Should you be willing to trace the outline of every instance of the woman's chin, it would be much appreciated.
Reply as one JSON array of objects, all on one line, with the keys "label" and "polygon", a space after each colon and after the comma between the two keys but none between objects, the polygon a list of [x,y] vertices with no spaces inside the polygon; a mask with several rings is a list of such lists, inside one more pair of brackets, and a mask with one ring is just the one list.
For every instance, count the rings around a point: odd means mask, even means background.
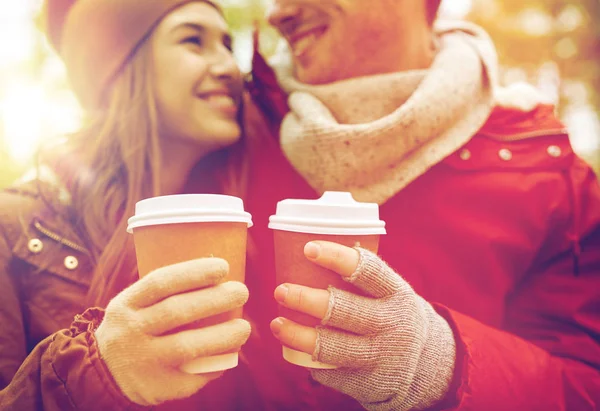
[{"label": "woman's chin", "polygon": [[235,144],[241,139],[242,133],[240,125],[236,122],[229,122],[221,121],[209,129],[205,129],[196,134],[196,138],[195,139],[198,144],[202,146],[216,147],[220,149]]},{"label": "woman's chin", "polygon": [[219,136],[218,142],[221,142],[223,147],[232,145],[238,142],[241,138],[242,134],[241,128],[236,122],[235,126],[229,127],[227,129],[223,129]]}]

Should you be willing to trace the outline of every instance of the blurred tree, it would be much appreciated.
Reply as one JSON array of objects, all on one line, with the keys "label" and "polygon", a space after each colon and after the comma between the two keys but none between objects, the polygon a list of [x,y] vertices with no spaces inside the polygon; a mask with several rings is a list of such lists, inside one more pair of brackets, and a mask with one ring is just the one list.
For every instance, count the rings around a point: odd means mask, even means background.
[{"label": "blurred tree", "polygon": [[[529,0],[525,2],[517,0],[498,1],[494,0],[476,0],[469,18],[486,28],[496,43],[501,62],[505,67],[520,67],[528,74],[529,80],[536,82],[540,67],[549,62],[555,62],[561,79],[582,81],[587,87],[589,101],[599,112],[600,108],[600,26],[600,2],[596,0]],[[563,98],[569,97],[561,89]]]},{"label": "blurred tree", "polygon": [[533,83],[557,103],[559,114],[570,128],[574,149],[595,168],[596,172],[600,172],[600,71],[600,0],[529,0],[525,2],[518,0],[474,0],[473,8],[468,18],[486,28],[496,44],[506,83],[523,80]]}]

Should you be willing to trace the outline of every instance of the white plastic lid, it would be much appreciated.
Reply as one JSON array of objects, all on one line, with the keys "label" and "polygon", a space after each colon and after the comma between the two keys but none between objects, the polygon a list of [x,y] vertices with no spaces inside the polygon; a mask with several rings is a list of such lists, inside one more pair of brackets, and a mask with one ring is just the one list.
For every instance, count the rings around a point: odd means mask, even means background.
[{"label": "white plastic lid", "polygon": [[235,222],[246,223],[248,227],[252,226],[251,215],[244,211],[244,205],[242,199],[232,196],[209,194],[184,194],[149,198],[136,203],[135,215],[128,220],[127,232],[131,233],[133,229],[146,226],[183,223],[208,222]]},{"label": "white plastic lid", "polygon": [[269,229],[314,234],[337,235],[369,235],[386,234],[385,223],[379,219],[379,206],[374,203],[361,203],[354,200],[350,192],[325,192],[319,200],[307,200],[289,199],[278,202],[276,214],[270,217]]}]

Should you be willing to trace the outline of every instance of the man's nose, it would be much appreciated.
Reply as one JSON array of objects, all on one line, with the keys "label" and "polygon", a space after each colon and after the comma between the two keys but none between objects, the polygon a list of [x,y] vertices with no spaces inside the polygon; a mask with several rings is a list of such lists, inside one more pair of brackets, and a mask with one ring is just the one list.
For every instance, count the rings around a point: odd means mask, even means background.
[{"label": "man's nose", "polygon": [[273,26],[281,30],[281,29],[289,26],[295,24],[299,17],[301,12],[301,8],[297,4],[286,1],[276,1],[274,5],[270,10],[267,16],[269,23]]}]

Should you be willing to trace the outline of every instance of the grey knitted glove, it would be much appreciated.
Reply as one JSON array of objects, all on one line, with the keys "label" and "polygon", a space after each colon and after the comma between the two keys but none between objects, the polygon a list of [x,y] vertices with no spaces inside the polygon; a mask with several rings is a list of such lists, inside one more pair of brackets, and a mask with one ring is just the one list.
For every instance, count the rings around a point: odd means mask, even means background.
[{"label": "grey knitted glove", "polygon": [[358,247],[360,258],[357,270],[346,280],[372,297],[363,297],[331,287],[328,312],[319,328],[316,346],[313,359],[324,363],[338,365],[337,370],[312,370],[312,376],[316,381],[353,397],[369,410],[404,410],[428,408],[443,398],[447,391],[453,374],[455,355],[455,343],[452,331],[446,321],[396,273],[376,255]]}]

